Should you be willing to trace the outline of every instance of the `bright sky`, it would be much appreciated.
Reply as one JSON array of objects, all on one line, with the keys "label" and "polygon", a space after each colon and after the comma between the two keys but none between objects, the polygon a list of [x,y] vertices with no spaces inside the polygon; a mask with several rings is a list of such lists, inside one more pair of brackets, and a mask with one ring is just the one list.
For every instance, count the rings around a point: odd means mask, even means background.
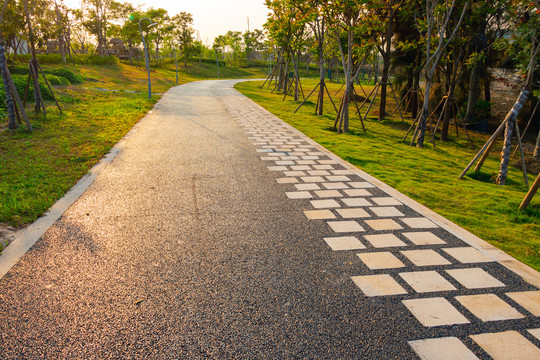
[{"label": "bright sky", "polygon": [[[263,0],[192,0],[188,1],[184,0],[118,0],[116,1],[133,3],[135,5],[142,4],[144,8],[163,8],[167,10],[171,16],[183,11],[193,14],[194,22],[194,28],[200,32],[200,39],[203,43],[211,46],[215,37],[224,34],[229,30],[245,32],[248,27],[248,16],[250,30],[257,29],[261,29],[266,20],[268,12]],[[72,8],[80,8],[80,0],[64,0],[65,5]]]}]

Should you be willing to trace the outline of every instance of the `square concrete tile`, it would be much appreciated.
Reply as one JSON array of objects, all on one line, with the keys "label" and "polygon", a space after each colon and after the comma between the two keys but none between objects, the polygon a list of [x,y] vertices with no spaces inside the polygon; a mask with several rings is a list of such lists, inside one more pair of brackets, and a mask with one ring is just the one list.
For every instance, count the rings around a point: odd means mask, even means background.
[{"label": "square concrete tile", "polygon": [[385,296],[407,294],[406,290],[389,275],[385,274],[378,275],[372,275],[356,276],[352,277],[353,282],[359,287],[364,294],[369,297],[380,296]]},{"label": "square concrete tile", "polygon": [[470,263],[478,263],[493,262],[494,260],[490,258],[478,250],[472,247],[456,247],[454,248],[448,248],[442,249],[447,253],[461,263],[469,264]]},{"label": "square concrete tile", "polygon": [[452,291],[457,289],[454,286],[438,273],[435,271],[420,271],[416,272],[406,272],[398,274],[417,292],[420,293],[432,292],[447,291]]},{"label": "square concrete tile", "polygon": [[321,188],[315,183],[304,183],[302,184],[295,184],[295,187],[300,191],[318,190]]},{"label": "square concrete tile", "polygon": [[352,207],[366,206],[370,206],[372,205],[369,201],[364,198],[344,198],[342,200],[345,205]]},{"label": "square concrete tile", "polygon": [[298,181],[298,179],[294,177],[290,177],[288,178],[277,178],[276,181],[281,184],[292,183],[297,183]]},{"label": "square concrete tile", "polygon": [[314,165],[317,163],[313,160],[298,160],[295,162],[299,165]]},{"label": "square concrete tile", "polygon": [[346,236],[342,237],[332,237],[324,238],[325,242],[330,246],[332,250],[337,251],[351,250],[355,250],[366,249],[365,245],[360,242],[357,238],[350,236]]},{"label": "square concrete tile", "polygon": [[424,250],[413,250],[401,251],[401,253],[411,261],[414,265],[419,266],[431,266],[450,265],[451,263],[435,251],[430,249]]},{"label": "square concrete tile", "polygon": [[332,165],[314,165],[313,168],[317,170],[330,170],[334,169],[334,166]]},{"label": "square concrete tile", "polygon": [[428,219],[423,217],[420,217],[416,218],[405,218],[399,219],[402,221],[411,228],[420,228],[424,229],[425,228],[438,228],[438,226]]},{"label": "square concrete tile", "polygon": [[376,197],[371,199],[378,205],[383,206],[392,206],[401,205],[403,204],[399,201],[391,197]]},{"label": "square concrete tile", "polygon": [[364,209],[360,208],[349,208],[345,209],[337,209],[338,213],[344,218],[367,218],[371,217],[371,215],[367,213]]},{"label": "square concrete tile", "polygon": [[329,221],[328,224],[335,232],[340,233],[360,232],[364,232],[365,231],[363,227],[359,225],[356,221]]},{"label": "square concrete tile", "polygon": [[470,321],[464,316],[453,306],[445,299],[440,297],[435,298],[428,298],[403,300],[402,302],[421,324],[427,327],[443,326],[447,326],[459,324],[466,324]]},{"label": "square concrete tile", "polygon": [[406,246],[407,245],[394,235],[392,234],[382,234],[378,235],[365,235],[364,238],[376,248],[397,247]]},{"label": "square concrete tile", "polygon": [[337,217],[329,210],[308,210],[304,211],[304,213],[309,220],[313,219],[317,220],[326,219],[334,219]]},{"label": "square concrete tile", "polygon": [[309,176],[307,177],[301,177],[302,181],[303,181],[307,183],[322,182],[326,181],[321,177],[317,176]]},{"label": "square concrete tile", "polygon": [[447,243],[432,233],[430,232],[404,232],[403,235],[413,243],[416,245],[434,245],[445,244]]},{"label": "square concrete tile", "polygon": [[294,165],[296,166],[291,166],[291,170],[298,171],[302,171],[311,170],[312,168],[310,166],[306,165]]},{"label": "square concrete tile", "polygon": [[325,176],[331,174],[328,171],[324,170],[312,170],[308,171],[309,175],[314,176]]},{"label": "square concrete tile", "polygon": [[405,266],[399,259],[389,252],[377,252],[373,253],[361,253],[357,255],[368,268],[372,270],[385,269],[400,268]]},{"label": "square concrete tile", "polygon": [[349,196],[354,197],[359,196],[372,196],[372,193],[365,189],[349,189],[344,192]]},{"label": "square concrete tile", "polygon": [[418,355],[421,360],[478,360],[478,357],[472,352],[456,337],[445,337],[443,338],[438,338],[410,341],[409,344],[415,353]]},{"label": "square concrete tile", "polygon": [[334,198],[341,197],[344,195],[339,192],[340,191],[334,190],[322,190],[318,191],[315,191],[315,193],[318,197],[323,198]]},{"label": "square concrete tile", "polygon": [[506,293],[506,295],[528,311],[533,315],[540,318],[540,291],[523,291],[521,292],[514,292]]},{"label": "square concrete tile", "polygon": [[287,160],[283,161],[285,160],[279,160],[274,162],[277,164],[275,165],[280,166],[287,166],[296,164],[294,162],[294,161]]},{"label": "square concrete tile", "polygon": [[313,197],[310,192],[306,191],[297,191],[293,192],[286,192],[286,196],[290,199],[309,199]]},{"label": "square concrete tile", "polygon": [[330,208],[338,208],[340,207],[339,203],[332,199],[329,199],[325,200],[312,200],[310,201],[313,207],[317,209]]},{"label": "square concrete tile", "polygon": [[305,176],[306,174],[302,171],[284,171],[284,175],[287,176],[294,177]]},{"label": "square concrete tile", "polygon": [[341,182],[333,182],[329,183],[322,183],[322,186],[326,188],[327,189],[331,190],[344,189],[348,189],[348,186]]},{"label": "square concrete tile", "polygon": [[487,333],[470,336],[475,342],[495,360],[519,360],[540,359],[540,349],[533,344],[517,331],[504,331],[506,332],[492,333]]},{"label": "square concrete tile", "polygon": [[382,219],[378,220],[366,220],[366,223],[374,230],[398,230],[403,228],[398,224],[398,223],[393,220],[389,219]]},{"label": "square concrete tile", "polygon": [[346,182],[350,181],[350,178],[346,176],[340,175],[332,175],[330,176],[326,176],[327,180],[333,182]]},{"label": "square concrete tile", "polygon": [[392,206],[388,206],[384,207],[370,207],[370,209],[376,216],[381,217],[399,217],[404,216],[404,214],[396,208]]},{"label": "square concrete tile", "polygon": [[482,269],[480,268],[471,268],[469,269],[458,269],[446,270],[446,272],[465,287],[469,289],[475,289],[497,287],[504,287],[505,285],[501,282]]},{"label": "square concrete tile", "polygon": [[466,308],[477,317],[484,322],[491,321],[496,321],[525,318],[524,316],[511,306],[505,302],[495,294],[481,294],[477,295],[457,296],[456,299],[458,301]]},{"label": "square concrete tile", "polygon": [[350,182],[349,185],[354,188],[374,188],[375,186],[368,182]]},{"label": "square concrete tile", "polygon": [[529,333],[539,340],[540,340],[540,328],[536,328],[538,329],[531,329],[527,330]]},{"label": "square concrete tile", "polygon": [[327,160],[318,160],[319,163],[324,165],[325,164],[335,164],[339,163],[335,160],[329,159],[325,159]]},{"label": "square concrete tile", "polygon": [[332,170],[332,173],[335,175],[353,175],[354,173],[353,171],[345,169],[341,169],[337,170]]}]

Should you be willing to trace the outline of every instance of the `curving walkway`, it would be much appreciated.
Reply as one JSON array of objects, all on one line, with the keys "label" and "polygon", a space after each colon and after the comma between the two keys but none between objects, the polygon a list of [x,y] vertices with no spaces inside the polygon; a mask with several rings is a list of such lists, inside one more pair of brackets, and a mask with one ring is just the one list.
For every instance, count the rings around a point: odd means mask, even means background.
[{"label": "curving walkway", "polygon": [[179,86],[169,91],[129,138],[116,158],[98,175],[95,181],[0,282],[0,337],[2,358],[224,358],[487,359],[540,359],[540,275],[382,183],[341,160],[231,88],[236,81],[206,81]]}]

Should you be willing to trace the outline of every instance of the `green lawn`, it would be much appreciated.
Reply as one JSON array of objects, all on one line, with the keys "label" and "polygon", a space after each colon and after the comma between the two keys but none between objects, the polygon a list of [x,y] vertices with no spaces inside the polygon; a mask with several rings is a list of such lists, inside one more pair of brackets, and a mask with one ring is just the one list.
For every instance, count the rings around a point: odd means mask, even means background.
[{"label": "green lawn", "polygon": [[[498,172],[498,153],[500,146],[487,161],[479,174],[470,173],[461,181],[457,177],[487,139],[486,135],[472,134],[478,150],[472,150],[461,128],[459,138],[455,138],[455,129],[448,143],[437,142],[435,149],[429,144],[423,149],[408,146],[411,137],[406,143],[401,141],[411,120],[406,118],[407,125],[402,125],[401,120],[393,119],[378,123],[375,113],[371,114],[365,124],[367,133],[362,132],[358,116],[351,118],[351,132],[347,134],[338,134],[332,131],[335,113],[329,101],[325,105],[326,115],[318,118],[315,114],[316,93],[296,114],[292,114],[298,105],[289,97],[282,102],[283,95],[274,94],[266,87],[260,90],[261,82],[246,82],[236,85],[237,89],[332,152],[426,206],[534,268],[540,271],[540,194],[533,200],[528,209],[522,212],[517,209],[526,192],[521,170],[510,168],[508,186],[499,186],[492,183],[490,178]],[[309,92],[317,83],[316,79],[303,80],[304,91]],[[340,85],[328,83],[332,96],[339,90]],[[395,106],[392,102],[388,109],[392,111]],[[534,176],[529,176],[530,183],[534,182]],[[373,88],[364,86],[367,93]],[[374,109],[378,109],[375,102]]]},{"label": "green lawn", "polygon": [[[81,76],[86,80],[81,84],[56,87],[55,91],[63,108],[62,116],[51,101],[47,103],[48,113],[46,117],[34,114],[32,103],[26,108],[35,132],[29,134],[23,126],[14,132],[6,129],[7,120],[3,119],[0,123],[0,223],[21,227],[34,221],[45,212],[60,198],[130,130],[160,98],[155,94],[150,101],[147,96],[146,68],[119,63],[112,65],[43,65],[44,70],[63,68]],[[216,76],[215,64],[193,62],[186,68],[181,66],[180,83]],[[152,68],[152,91],[163,93],[175,84],[174,64],[170,64],[165,68]],[[264,77],[259,69],[242,69],[229,66],[220,68],[220,77],[237,78]],[[113,92],[102,89],[119,90]]]}]

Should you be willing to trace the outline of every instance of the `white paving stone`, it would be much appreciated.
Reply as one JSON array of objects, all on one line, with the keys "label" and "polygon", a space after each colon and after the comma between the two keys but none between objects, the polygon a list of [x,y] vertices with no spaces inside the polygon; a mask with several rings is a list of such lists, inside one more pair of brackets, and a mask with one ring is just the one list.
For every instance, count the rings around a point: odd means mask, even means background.
[{"label": "white paving stone", "polygon": [[321,185],[325,187],[327,189],[331,190],[344,189],[348,189],[348,186],[341,182],[333,182],[329,183],[322,183]]},{"label": "white paving stone", "polygon": [[443,249],[444,251],[457,260],[462,263],[468,264],[471,263],[478,263],[493,262],[494,260],[490,258],[478,250],[472,247],[457,247],[453,248],[447,248]]},{"label": "white paving stone", "polygon": [[332,199],[328,199],[324,200],[312,200],[310,201],[313,207],[317,209],[328,208],[339,208],[340,206],[338,202]]},{"label": "white paving stone", "polygon": [[470,336],[475,342],[495,360],[525,360],[540,359],[540,349],[533,344],[517,331],[504,331],[506,332],[478,334]]},{"label": "white paving stone", "polygon": [[391,253],[389,252],[376,252],[374,253],[363,253],[357,254],[361,260],[369,269],[373,270],[386,269],[399,268],[404,267],[404,264],[396,257]]},{"label": "white paving stone", "polygon": [[307,165],[294,165],[296,166],[291,166],[291,169],[296,171],[300,171],[311,170],[311,167]]},{"label": "white paving stone", "polygon": [[369,201],[364,198],[344,198],[342,200],[345,205],[352,207],[366,206],[370,206],[372,205]]},{"label": "white paving stone", "polygon": [[335,232],[340,233],[360,232],[364,232],[365,231],[363,227],[355,221],[328,221],[328,224]]},{"label": "white paving stone", "polygon": [[383,206],[390,206],[401,205],[403,204],[399,201],[391,197],[376,197],[371,199],[373,201],[378,205]]},{"label": "white paving stone", "polygon": [[331,165],[314,165],[313,168],[317,170],[331,170],[335,168]]},{"label": "white paving stone", "polygon": [[457,289],[454,286],[438,273],[435,271],[421,271],[417,272],[406,272],[398,274],[417,292],[420,293],[432,292],[447,291],[452,291]]},{"label": "white paving stone", "polygon": [[505,286],[504,284],[489,274],[481,268],[470,268],[468,269],[457,269],[445,270],[446,272],[465,287],[469,289],[477,289],[484,288],[501,287]]},{"label": "white paving stone", "polygon": [[411,261],[414,265],[419,266],[431,266],[450,265],[451,263],[446,259],[435,251],[430,249],[424,250],[411,250],[401,251],[401,253]]},{"label": "white paving stone", "polygon": [[349,185],[354,188],[374,188],[375,186],[368,182],[350,182]]},{"label": "white paving stone", "polygon": [[295,164],[294,161],[286,160],[277,160],[279,161],[275,161],[276,165],[283,166],[293,165]]},{"label": "white paving stone", "polygon": [[416,245],[434,245],[445,244],[447,243],[432,233],[430,232],[404,232],[403,235],[413,243]]},{"label": "white paving stone", "polygon": [[496,321],[516,319],[524,318],[524,316],[515,309],[505,302],[495,294],[479,294],[477,295],[456,296],[456,300],[459,302],[472,313],[481,320],[485,322],[490,321]]},{"label": "white paving stone", "polygon": [[392,206],[388,206],[384,207],[370,207],[370,209],[376,216],[381,217],[399,217],[404,216],[404,214],[396,208]]},{"label": "white paving stone", "polygon": [[349,196],[354,197],[359,196],[357,197],[364,196],[372,196],[371,192],[367,191],[369,190],[361,189],[349,189],[344,192]]},{"label": "white paving stone", "polygon": [[281,184],[292,183],[297,183],[298,181],[298,179],[294,177],[290,177],[288,178],[277,178],[276,181]]},{"label": "white paving stone", "polygon": [[318,160],[319,163],[324,165],[327,164],[335,164],[339,163],[335,160],[328,159],[326,160]]},{"label": "white paving stone", "polygon": [[385,296],[407,294],[406,290],[389,275],[385,274],[381,274],[377,275],[370,275],[356,276],[352,277],[353,282],[358,286],[365,295],[369,297],[380,296]]},{"label": "white paving stone", "polygon": [[411,299],[401,301],[404,302],[403,303],[422,325],[427,327],[446,326],[469,323],[469,320],[464,316],[453,306],[445,299],[440,297],[435,298]]},{"label": "white paving stone", "polygon": [[321,190],[319,191],[315,191],[315,193],[318,197],[323,198],[336,198],[344,196],[339,191],[335,190]]},{"label": "white paving stone", "polygon": [[365,235],[364,237],[370,244],[376,248],[397,247],[405,246],[407,245],[403,242],[393,234],[381,234],[377,235]]},{"label": "white paving stone", "polygon": [[333,182],[345,182],[350,181],[350,178],[346,176],[340,175],[332,175],[330,176],[326,176],[327,180]]},{"label": "white paving stone", "polygon": [[313,165],[317,163],[313,160],[298,160],[295,162],[299,165]]},{"label": "white paving stone", "polygon": [[366,220],[365,222],[374,230],[381,230],[379,231],[388,230],[398,230],[403,228],[398,224],[398,223],[393,220],[389,219],[380,219],[378,220]]},{"label": "white paving stone", "polygon": [[309,176],[305,177],[301,177],[302,181],[307,182],[305,183],[322,182],[326,181],[322,178],[323,177],[318,176]]},{"label": "white paving stone", "polygon": [[295,184],[295,187],[300,191],[318,190],[321,188],[315,183],[303,183],[301,184]]},{"label": "white paving stone", "polygon": [[329,172],[325,170],[312,170],[308,171],[308,173],[313,176],[324,176],[329,175]]},{"label": "white paving stone", "polygon": [[355,174],[350,170],[344,169],[340,169],[336,170],[332,170],[332,173],[335,175],[351,175]]},{"label": "white paving stone", "polygon": [[297,191],[293,192],[286,192],[286,196],[290,199],[309,199],[313,197],[310,192],[306,191]]},{"label": "white paving stone", "polygon": [[344,209],[337,209],[337,212],[344,218],[367,218],[371,217],[371,215],[367,213],[364,209],[360,208],[348,208]]},{"label": "white paving stone", "polygon": [[334,219],[337,217],[329,210],[305,210],[304,213],[308,219],[313,220],[330,219]]},{"label": "white paving stone", "polygon": [[522,291],[520,292],[510,292],[505,294],[528,311],[533,315],[540,318],[540,291]]},{"label": "white paving stone", "polygon": [[473,353],[456,337],[445,337],[443,338],[438,338],[410,341],[408,342],[414,352],[418,355],[421,360],[478,360],[478,357]]},{"label": "white paving stone", "polygon": [[296,177],[301,176],[305,176],[306,174],[304,172],[300,171],[285,171],[284,174],[285,176]]},{"label": "white paving stone", "polygon": [[325,242],[329,245],[331,249],[335,251],[353,250],[357,250],[366,249],[365,245],[360,242],[357,238],[350,236],[345,236],[341,237],[330,237],[324,238]]},{"label": "white paving stone", "polygon": [[402,221],[410,227],[413,228],[420,228],[424,229],[429,228],[438,228],[438,226],[428,219],[426,218],[420,217],[416,217],[418,218],[405,218],[399,219]]}]

